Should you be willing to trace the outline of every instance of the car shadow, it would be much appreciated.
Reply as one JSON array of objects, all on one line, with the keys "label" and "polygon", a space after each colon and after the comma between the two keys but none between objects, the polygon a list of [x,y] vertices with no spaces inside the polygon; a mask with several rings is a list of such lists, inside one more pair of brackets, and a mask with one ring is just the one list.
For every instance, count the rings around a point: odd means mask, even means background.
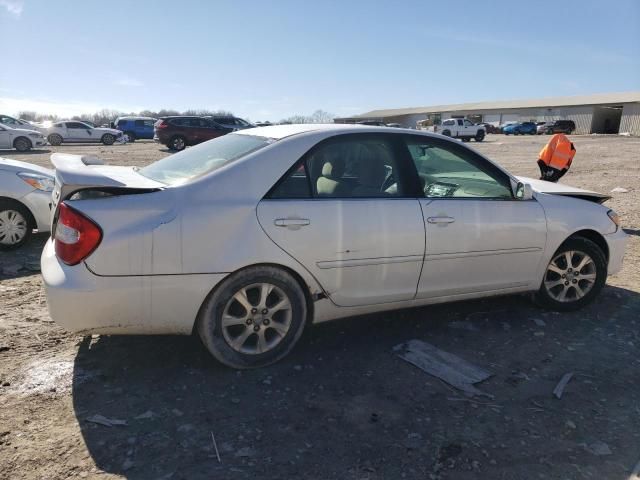
[{"label": "car shadow", "polygon": [[4,154],[9,154],[13,156],[20,155],[24,155],[28,156],[29,155],[50,153],[52,151],[48,149],[32,149],[28,151],[24,152],[21,152],[14,149],[0,149],[0,157]]},{"label": "car shadow", "polygon": [[[626,422],[627,410],[614,404],[635,387],[635,370],[617,365],[629,360],[623,342],[603,341],[632,319],[640,308],[640,294],[608,285],[595,303],[578,312],[559,314],[536,309],[523,295],[410,309],[342,320],[309,327],[296,347],[282,362],[262,369],[235,371],[215,362],[196,337],[148,336],[104,336],[83,338],[75,358],[72,395],[75,414],[87,448],[98,469],[128,478],[398,478],[409,468],[424,472],[433,469],[436,452],[450,444],[464,445],[465,457],[482,459],[484,477],[526,478],[531,472],[528,453],[556,455],[549,477],[569,476],[576,461],[600,478],[612,478],[616,462],[629,463],[620,456],[635,434],[634,426]],[[620,446],[605,464],[579,448],[569,455],[562,431],[566,412],[550,394],[554,384],[567,371],[584,374],[590,385],[576,379],[566,390],[571,411],[591,419],[594,405],[582,389],[599,387],[598,398],[607,398],[607,420],[615,423]],[[472,400],[397,357],[392,347],[416,337],[491,370],[494,376],[477,387],[493,396],[493,400]],[[523,450],[519,441],[523,426],[528,431],[547,432]],[[596,435],[596,423],[581,424],[581,435]],[[623,392],[610,386],[610,370],[614,368]],[[482,450],[501,457],[491,466]],[[547,413],[532,415],[532,402]]]},{"label": "car shadow", "polygon": [[628,235],[635,236],[640,236],[640,229],[624,228],[623,227],[623,231]]},{"label": "car shadow", "polygon": [[47,231],[46,233],[35,233],[29,242],[21,247],[9,250],[0,250],[0,280],[30,276],[40,272],[40,258],[42,250],[50,235]]}]

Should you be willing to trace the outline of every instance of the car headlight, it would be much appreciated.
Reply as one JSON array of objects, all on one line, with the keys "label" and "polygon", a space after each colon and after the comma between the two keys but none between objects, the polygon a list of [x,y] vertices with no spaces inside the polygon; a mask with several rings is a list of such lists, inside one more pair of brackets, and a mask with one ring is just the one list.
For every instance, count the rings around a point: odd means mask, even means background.
[{"label": "car headlight", "polygon": [[53,191],[55,182],[54,178],[49,176],[40,174],[24,172],[20,172],[16,174],[25,182],[34,188],[42,191],[49,192]]},{"label": "car headlight", "polygon": [[610,209],[607,213],[608,216],[611,220],[616,226],[616,233],[619,227],[620,229],[621,224],[619,215],[614,211]]},{"label": "car headlight", "polygon": [[40,138],[44,138],[42,137],[44,136],[39,133],[29,133],[28,135],[29,137]]}]

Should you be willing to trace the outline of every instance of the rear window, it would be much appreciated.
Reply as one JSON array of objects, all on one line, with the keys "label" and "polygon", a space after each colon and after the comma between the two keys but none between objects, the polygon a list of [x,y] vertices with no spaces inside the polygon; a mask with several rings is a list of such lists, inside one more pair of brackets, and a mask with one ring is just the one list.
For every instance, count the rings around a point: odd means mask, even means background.
[{"label": "rear window", "polygon": [[214,171],[232,162],[273,143],[273,139],[255,136],[233,134],[229,134],[206,142],[160,160],[137,171],[143,176],[168,185],[175,185],[184,183],[194,178]]}]

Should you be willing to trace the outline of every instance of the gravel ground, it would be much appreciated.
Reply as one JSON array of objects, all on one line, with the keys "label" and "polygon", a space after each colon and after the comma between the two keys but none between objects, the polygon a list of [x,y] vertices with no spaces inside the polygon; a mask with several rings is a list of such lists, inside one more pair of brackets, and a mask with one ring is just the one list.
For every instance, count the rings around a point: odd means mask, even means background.
[{"label": "gravel ground", "polygon": [[[263,370],[236,372],[217,364],[194,337],[79,337],[65,333],[48,318],[38,267],[39,253],[47,237],[39,234],[29,248],[0,254],[0,478],[123,478],[180,479],[241,478],[368,479],[627,479],[640,457],[640,385],[637,381],[640,309],[640,138],[573,136],[578,155],[564,183],[603,192],[622,186],[629,192],[616,194],[606,203],[618,212],[630,237],[623,272],[611,278],[597,301],[582,311],[561,315],[536,309],[525,295],[456,303],[355,318],[311,327],[287,359]],[[493,397],[469,398],[397,357],[392,347],[413,338],[427,341],[490,371],[494,375],[477,387]],[[143,166],[170,153],[150,141],[121,146],[69,145],[32,153],[0,152],[4,156],[47,166],[53,151],[96,154],[112,164]],[[517,174],[537,176],[536,154],[549,137],[507,137],[491,134],[484,143],[471,145]],[[574,373],[560,400],[551,392],[564,373]],[[124,422],[110,427],[97,415]]]}]

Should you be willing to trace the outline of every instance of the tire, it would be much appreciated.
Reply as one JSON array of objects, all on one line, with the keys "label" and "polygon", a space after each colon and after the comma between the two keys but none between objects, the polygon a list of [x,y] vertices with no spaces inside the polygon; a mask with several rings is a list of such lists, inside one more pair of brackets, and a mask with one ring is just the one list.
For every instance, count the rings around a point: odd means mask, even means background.
[{"label": "tire", "polygon": [[32,149],[32,145],[31,141],[28,138],[24,137],[19,137],[14,140],[13,145],[16,150],[20,152],[26,152]]},{"label": "tire", "polygon": [[476,142],[481,142],[483,141],[485,137],[485,133],[481,130],[477,132],[475,137],[474,137]]},{"label": "tire", "polygon": [[448,130],[443,130],[442,135],[449,137],[451,137],[451,132]]},{"label": "tire", "polygon": [[[607,270],[607,263],[605,255],[597,244],[579,236],[566,240],[555,253],[545,272],[540,288],[534,298],[537,304],[545,308],[558,311],[572,311],[582,308],[594,300],[606,282]],[[568,254],[571,259],[571,267],[567,260]],[[588,263],[580,265],[583,261]],[[586,256],[590,261],[585,260]],[[564,291],[564,301],[562,299]],[[582,296],[578,293],[582,291]]]},{"label": "tire", "polygon": [[0,250],[8,250],[18,248],[27,243],[30,239],[35,226],[33,218],[28,209],[20,203],[9,200],[0,200]]},{"label": "tire", "polygon": [[181,136],[175,136],[170,139],[170,140],[167,146],[170,150],[179,151],[183,150],[186,146],[186,141],[185,137]]},{"label": "tire", "polygon": [[[300,338],[307,322],[307,303],[302,287],[289,273],[276,267],[264,266],[255,266],[232,274],[219,285],[208,297],[201,308],[196,322],[199,335],[206,348],[218,361],[232,368],[243,369],[263,367],[278,361],[288,354]],[[264,302],[262,285],[269,285],[271,289]],[[275,311],[269,309],[281,304],[287,300],[287,306]],[[222,322],[223,317],[229,318],[229,324],[225,327]],[[252,306],[251,310],[242,306],[245,301]]]},{"label": "tire", "polygon": [[125,133],[128,137],[128,142],[133,143],[135,142],[136,138],[136,137],[135,133],[131,132],[125,132]]},{"label": "tire", "polygon": [[54,146],[58,146],[62,144],[63,140],[63,138],[58,134],[50,134],[47,139],[50,145]]},{"label": "tire", "polygon": [[107,133],[102,136],[101,141],[103,144],[109,146],[114,144],[115,140],[115,136],[109,133]]}]

